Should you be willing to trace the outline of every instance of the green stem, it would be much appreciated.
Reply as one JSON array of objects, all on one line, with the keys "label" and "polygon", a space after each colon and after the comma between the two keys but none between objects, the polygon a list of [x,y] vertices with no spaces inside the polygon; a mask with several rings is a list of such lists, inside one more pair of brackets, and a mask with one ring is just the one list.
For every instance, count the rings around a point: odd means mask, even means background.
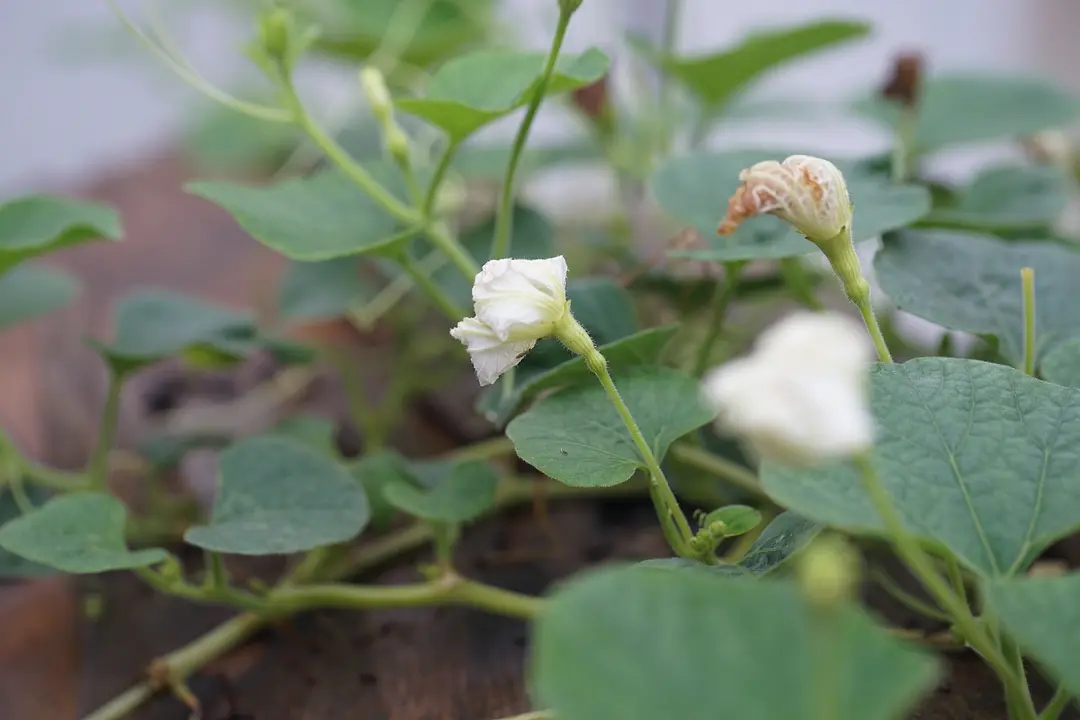
[{"label": "green stem", "polygon": [[840,688],[842,680],[841,649],[838,636],[842,632],[836,607],[815,607],[813,611],[812,628],[812,638],[814,677],[813,687],[815,712],[813,716],[816,720],[834,720],[841,717],[840,706]]},{"label": "green stem", "polygon": [[54,469],[33,462],[24,458],[20,458],[21,468],[23,476],[29,483],[59,492],[70,492],[87,489],[87,479],[81,474]]},{"label": "green stem", "polygon": [[1037,720],[1057,720],[1070,703],[1071,698],[1071,694],[1063,685],[1059,685],[1056,690],[1054,695],[1050,701],[1040,714]]},{"label": "green stem", "polygon": [[339,608],[356,609],[397,608],[444,605],[464,605],[499,614],[530,620],[540,613],[544,600],[482,584],[450,574],[430,582],[397,586],[362,586],[346,584],[308,585],[284,588],[271,594],[268,599],[268,612],[275,614],[291,614],[315,608]]},{"label": "green stem", "polygon": [[715,475],[752,494],[759,497],[765,496],[757,477],[751,470],[702,448],[683,443],[679,443],[672,446],[669,452],[672,458],[685,464]]},{"label": "green stem", "polygon": [[1023,371],[1030,376],[1034,376],[1035,372],[1036,341],[1036,322],[1035,277],[1034,269],[1030,267],[1021,268],[1022,293],[1023,299],[1024,345]]},{"label": "green stem", "polygon": [[917,114],[915,108],[909,107],[902,107],[894,143],[891,170],[893,182],[900,183],[907,181],[911,171],[910,162],[917,121]]},{"label": "green stem", "polygon": [[480,272],[480,268],[473,258],[449,232],[445,225],[441,223],[436,223],[428,227],[427,234],[428,238],[435,247],[444,253],[457,268],[468,282],[472,283]]},{"label": "green stem", "polygon": [[873,576],[875,581],[891,596],[911,610],[928,618],[950,623],[950,618],[948,614],[915,597],[903,589],[890,577],[882,571],[874,571]]},{"label": "green stem", "polygon": [[966,586],[960,566],[956,558],[950,555],[946,560],[949,578],[952,585],[957,596],[965,605],[969,605]]},{"label": "green stem", "polygon": [[461,447],[448,453],[444,458],[457,462],[469,460],[483,460],[514,453],[514,446],[511,440],[505,436],[498,436]]},{"label": "green stem", "polygon": [[1012,665],[1016,674],[1020,678],[1019,691],[1010,699],[1016,704],[1015,717],[1020,718],[1029,717],[1033,720],[1037,720],[1037,714],[1034,708],[1034,702],[1031,696],[1022,654],[1018,645],[1002,633],[1001,642],[1002,651],[1005,657]]},{"label": "green stem", "polygon": [[397,259],[406,273],[420,289],[424,291],[446,317],[454,323],[469,315],[467,311],[459,307],[445,292],[412,258],[408,253],[402,253]]},{"label": "green stem", "polygon": [[89,487],[94,490],[107,490],[109,475],[109,457],[114,441],[119,420],[120,396],[123,385],[123,377],[110,368],[106,398],[100,422],[98,439],[89,461],[87,472]]},{"label": "green stem", "polygon": [[382,185],[353,158],[310,116],[299,97],[290,77],[281,78],[283,94],[293,114],[294,121],[320,149],[331,162],[335,165],[371,198],[391,215],[410,226],[420,221],[415,211],[404,204]]},{"label": "green stem", "polygon": [[513,220],[514,183],[517,168],[528,138],[531,127],[547,91],[574,9],[567,3],[560,3],[560,13],[555,33],[542,74],[535,88],[524,117],[515,138],[502,188],[500,204],[497,214],[495,231],[490,256],[493,260],[506,257],[509,251]]},{"label": "green stem", "polygon": [[[691,552],[688,545],[689,541],[694,535],[686,518],[653,452],[621,396],[610,374],[605,357],[593,346],[585,355],[585,361],[590,370],[596,375],[628,431],[651,476],[651,484],[657,494],[660,501],[676,524],[680,536],[672,548],[681,556],[696,557],[695,553]],[[665,518],[661,517],[662,525]]]},{"label": "green stem", "polygon": [[725,276],[723,285],[718,284],[714,295],[707,333],[700,347],[694,368],[694,377],[701,377],[707,368],[712,351],[721,334],[726,313],[731,302],[737,294],[741,274],[746,262],[738,261],[725,264]]},{"label": "green stem", "polygon": [[427,220],[431,219],[440,188],[442,184],[444,177],[450,166],[457,149],[456,141],[451,141],[443,153],[429,183],[422,207],[422,216]]},{"label": "green stem", "polygon": [[[949,585],[936,571],[931,558],[908,532],[893,508],[891,497],[881,482],[871,460],[864,454],[854,458],[865,490],[882,521],[898,553],[910,570],[919,580],[934,599],[950,616],[966,641],[978,652],[997,674],[1005,687],[1007,697],[1014,699],[1023,698],[1027,693],[1027,687],[1022,677],[1018,677],[1014,668],[994,641],[972,615],[969,607],[955,595]],[[1026,712],[1010,720],[1036,720],[1033,708]]]},{"label": "green stem", "polygon": [[882,363],[892,363],[893,359],[875,314],[867,291],[864,297],[855,301],[874,346],[879,359]]}]

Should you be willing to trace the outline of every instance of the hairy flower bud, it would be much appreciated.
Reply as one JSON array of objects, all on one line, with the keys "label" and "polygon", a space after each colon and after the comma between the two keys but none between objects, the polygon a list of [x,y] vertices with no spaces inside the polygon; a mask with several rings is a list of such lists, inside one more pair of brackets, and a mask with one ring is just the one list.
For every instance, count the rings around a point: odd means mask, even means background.
[{"label": "hairy flower bud", "polygon": [[383,74],[375,67],[368,65],[361,70],[359,75],[362,90],[371,108],[374,115],[381,125],[386,125],[392,121],[393,107],[392,98],[385,82]]},{"label": "hairy flower bud", "polygon": [[852,207],[845,181],[839,169],[829,161],[807,155],[793,155],[780,162],[770,160],[758,163],[740,173],[741,184],[729,201],[726,215],[718,228],[718,235],[729,235],[745,220],[763,214],[773,214],[788,222],[811,241],[819,244],[825,242],[850,229],[852,218]]}]

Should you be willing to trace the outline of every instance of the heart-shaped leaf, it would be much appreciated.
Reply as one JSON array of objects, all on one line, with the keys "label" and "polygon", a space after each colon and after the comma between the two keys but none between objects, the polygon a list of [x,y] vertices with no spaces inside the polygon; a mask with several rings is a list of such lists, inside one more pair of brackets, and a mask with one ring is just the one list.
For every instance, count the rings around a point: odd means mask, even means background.
[{"label": "heart-shaped leaf", "polygon": [[807,24],[759,31],[747,36],[737,45],[719,52],[697,57],[668,57],[639,38],[632,38],[632,45],[660,66],[665,72],[681,81],[705,105],[714,111],[725,105],[741,90],[768,72],[781,65],[819,51],[864,37],[870,32],[870,24],[841,20],[824,20]]},{"label": "heart-shaped leaf", "polygon": [[903,310],[949,328],[998,338],[1001,355],[1017,365],[1023,360],[1023,306],[1020,270],[1026,266],[1035,269],[1037,359],[1042,358],[1061,342],[1080,333],[1080,310],[1073,290],[1075,278],[1080,277],[1080,255],[1058,243],[1048,242],[1010,243],[986,236],[941,231],[937,232],[905,231],[889,237],[875,257],[875,273],[885,293]]},{"label": "heart-shaped leaf", "polygon": [[1080,696],[1080,666],[1076,661],[1076,649],[1080,643],[1080,574],[1072,573],[1058,577],[1027,579],[1016,578],[989,583],[986,588],[986,597],[990,613],[999,618],[1005,630],[1018,641],[1024,652],[1049,669],[1074,696]]},{"label": "heart-shaped leaf", "polygon": [[1043,378],[1050,382],[1072,388],[1080,388],[1080,338],[1072,338],[1061,343],[1047,354],[1040,367]]},{"label": "heart-shaped leaf", "polygon": [[[972,569],[987,576],[1007,576],[1021,571],[1049,544],[1080,526],[1080,392],[1037,380],[1009,367],[965,359],[921,358],[899,365],[877,365],[871,372],[872,407],[878,428],[872,459],[901,519],[914,534],[947,547]],[[761,469],[762,486],[778,503],[810,519],[858,532],[881,533],[883,526],[853,469],[848,464],[798,470],[766,462]]]},{"label": "heart-shaped leaf", "polygon": [[[519,367],[514,388],[509,393],[499,393],[503,389],[501,383],[496,383],[491,390],[481,396],[479,409],[489,421],[502,426],[514,412],[540,393],[557,387],[596,382],[595,378],[586,366],[583,358],[577,357],[551,367],[533,367],[523,364]],[[613,372],[625,371],[635,367],[656,364],[678,328],[674,324],[646,330],[598,348],[608,361]]]},{"label": "heart-shaped leaf", "polygon": [[363,487],[369,501],[372,526],[376,529],[386,529],[396,513],[396,508],[384,498],[384,489],[391,484],[415,482],[415,478],[404,459],[393,451],[381,451],[365,454],[349,466],[350,473]]},{"label": "heart-shaped leaf", "polygon": [[277,303],[278,311],[283,319],[291,321],[314,321],[331,319],[343,316],[351,304],[375,295],[375,290],[371,283],[363,278],[358,260],[354,257],[342,257],[318,262],[305,262],[295,261],[290,264],[279,287]]},{"label": "heart-shaped leaf", "polygon": [[15,199],[0,205],[0,273],[25,259],[74,245],[98,239],[120,240],[122,233],[119,217],[110,206],[53,196],[35,195]]},{"label": "heart-shaped leaf", "polygon": [[322,455],[337,459],[339,455],[337,444],[335,439],[336,427],[334,422],[326,418],[310,415],[301,415],[283,419],[267,431],[264,436],[287,438],[307,446]]},{"label": "heart-shaped leaf", "polygon": [[[785,222],[771,215],[753,218],[745,222],[730,236],[718,237],[716,232],[729,198],[738,189],[740,171],[762,160],[783,160],[787,153],[748,150],[719,153],[700,153],[672,158],[656,170],[650,181],[653,194],[663,210],[678,222],[692,226],[708,239],[709,247],[701,250],[676,250],[671,255],[723,262],[791,257],[815,251],[816,247]],[[916,221],[930,211],[930,195],[922,186],[891,184],[886,178],[855,169],[854,162],[833,160],[845,175],[854,210],[852,236],[855,242],[867,240]]]},{"label": "heart-shaped leaf", "polygon": [[[257,187],[224,182],[198,182],[187,185],[187,190],[222,207],[255,239],[292,260],[311,262],[375,252],[388,252],[398,248],[408,240],[399,234],[399,223],[352,181],[336,169],[328,169],[307,177],[286,179],[273,185]],[[384,163],[371,163],[365,166],[373,178],[401,197],[400,179],[394,170]]]},{"label": "heart-shaped leaf", "polygon": [[[0,577],[34,577],[52,574],[56,572],[53,568],[31,561],[0,548]],[[23,513],[14,497],[14,492],[9,488],[1,488],[0,493],[0,529],[9,522],[21,517]],[[36,507],[45,503],[49,497],[48,493],[38,486],[28,484],[24,489],[31,506]]]},{"label": "heart-shaped leaf", "polygon": [[[1075,98],[1044,81],[1030,78],[965,75],[931,77],[924,85],[919,102],[914,144],[917,151],[928,151],[951,145],[972,143],[1031,134],[1045,129],[1071,125],[1080,113],[1080,105]],[[900,109],[893,103],[875,99],[857,103],[856,109],[871,118],[896,127],[900,120]]]},{"label": "heart-shaped leaf", "polygon": [[[508,424],[506,431],[520,457],[547,475],[568,485],[592,487],[617,485],[629,479],[644,463],[623,423],[598,380],[595,384],[569,388],[540,401]],[[673,441],[710,421],[715,414],[702,403],[698,382],[669,368],[635,368],[618,374],[614,381],[654,454],[661,459]]]},{"label": "heart-shaped leaf", "polygon": [[[754,582],[714,573],[637,566],[602,570],[572,581],[552,596],[535,626],[530,670],[538,702],[562,720],[653,720],[657,718],[712,720],[720,716],[750,720],[827,717],[837,720],[891,720],[902,716],[939,678],[939,665],[932,656],[896,641],[856,606],[839,608],[831,623],[823,621],[793,584],[770,581]],[[818,708],[826,696],[834,709],[822,715]]]},{"label": "heart-shaped leaf", "polygon": [[74,277],[54,269],[31,263],[27,263],[12,268],[0,275],[0,329],[41,316],[59,309],[69,304],[79,294],[80,284]]},{"label": "heart-shaped leaf", "polygon": [[38,509],[9,522],[0,529],[0,547],[18,556],[68,573],[89,574],[147,566],[165,561],[167,554],[158,548],[131,551],[125,545],[126,510],[120,501],[105,493],[78,493],[54,498]]},{"label": "heart-shaped leaf", "polygon": [[146,290],[133,293],[122,300],[116,310],[114,323],[115,333],[113,342],[100,348],[110,362],[120,370],[129,371],[194,348],[204,348],[235,356],[243,355],[251,349],[244,341],[252,341],[256,333],[252,318],[228,308],[210,304],[198,299],[163,290]]},{"label": "heart-shaped leaf", "polygon": [[420,490],[415,484],[400,479],[383,487],[383,496],[391,505],[412,516],[429,521],[447,523],[464,523],[476,518],[490,507],[494,499],[498,476],[490,464],[485,461],[465,461],[454,464],[445,480],[429,491]]},{"label": "heart-shaped leaf", "polygon": [[363,489],[342,465],[294,440],[278,437],[254,437],[237,443],[221,453],[218,495],[209,524],[190,528],[184,538],[191,544],[213,551],[249,555],[272,555],[307,551],[317,547],[347,541],[359,534],[369,521],[369,506]]},{"label": "heart-shaped leaf", "polygon": [[[417,116],[444,130],[453,142],[458,142],[488,124],[526,105],[538,89],[546,58],[544,53],[515,51],[506,49],[490,49],[476,51],[453,59],[444,64],[431,78],[424,98],[400,98],[394,103],[403,111]],[[603,77],[608,72],[609,60],[603,53],[594,48],[579,55],[564,55],[559,58],[547,89],[547,94],[557,94],[585,86]]]},{"label": "heart-shaped leaf", "polygon": [[948,228],[993,233],[1009,233],[1044,230],[1055,223],[1065,209],[1070,194],[1069,179],[1060,167],[1049,165],[996,167],[981,172],[958,196],[954,205],[935,209],[919,222],[920,226]]}]

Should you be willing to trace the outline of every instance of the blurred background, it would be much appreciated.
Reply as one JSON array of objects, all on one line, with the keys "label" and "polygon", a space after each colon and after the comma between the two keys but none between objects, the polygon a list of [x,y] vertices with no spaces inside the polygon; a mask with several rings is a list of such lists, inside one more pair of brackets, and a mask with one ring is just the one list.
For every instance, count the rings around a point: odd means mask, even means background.
[{"label": "blurred background", "polygon": [[[679,24],[679,44],[686,52],[707,51],[736,41],[757,28],[793,24],[829,16],[870,21],[875,28],[870,38],[780,69],[745,98],[750,116],[713,137],[714,144],[752,140],[780,141],[812,138],[816,145],[860,152],[886,148],[888,139],[881,129],[850,118],[823,118],[808,112],[815,105],[842,101],[881,83],[893,54],[904,49],[925,52],[933,72],[978,70],[1043,75],[1073,89],[1080,88],[1080,78],[1073,71],[1080,59],[1075,37],[1080,27],[1080,5],[1070,0],[913,0],[902,3],[869,3],[858,0],[779,0],[769,3],[686,0]],[[0,154],[0,195],[92,178],[102,170],[137,162],[192,131],[208,109],[205,99],[170,74],[123,29],[104,0],[50,0],[44,4],[2,0],[0,7]],[[250,1],[152,0],[122,6],[141,22],[154,19],[166,27],[185,56],[213,83],[227,88],[243,88],[257,73],[237,47],[250,36]],[[629,30],[659,42],[666,8],[662,0],[586,0],[571,26],[566,48],[572,52],[596,44],[613,56],[618,85],[630,86],[629,56],[622,39]],[[506,0],[497,4],[498,40],[546,49],[557,15],[555,0]],[[324,114],[344,111],[360,94],[350,71],[324,59],[304,67],[304,85]],[[536,134],[537,143],[573,133],[575,125],[552,110],[544,113]],[[802,111],[761,118],[768,102],[811,101]],[[515,119],[488,134],[505,136]]]}]

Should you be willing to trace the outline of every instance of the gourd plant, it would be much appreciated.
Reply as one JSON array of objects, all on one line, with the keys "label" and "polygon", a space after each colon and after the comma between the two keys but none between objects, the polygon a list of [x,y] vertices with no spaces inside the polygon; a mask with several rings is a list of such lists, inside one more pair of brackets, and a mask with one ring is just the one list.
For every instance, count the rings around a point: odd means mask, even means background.
[{"label": "gourd plant", "polygon": [[[401,347],[395,400],[432,386],[432,374],[417,371],[416,352],[471,360],[483,388],[476,405],[495,437],[433,461],[402,457],[382,442],[400,414],[353,403],[368,446],[361,458],[342,458],[320,423],[302,420],[224,445],[213,509],[168,537],[147,538],[108,484],[121,387],[136,373],[167,358],[225,365],[267,351],[292,366],[314,362],[321,353],[251,316],[174,292],[140,291],[116,306],[113,337],[93,340],[111,379],[97,444],[84,471],[64,472],[30,460],[8,439],[0,452],[0,571],[11,576],[129,570],[161,593],[238,608],[235,618],[151,664],[146,679],[87,716],[93,720],[123,718],[156,692],[171,691],[196,706],[185,679],[266,624],[312,608],[379,608],[455,604],[532,622],[529,681],[537,717],[582,720],[671,717],[874,719],[901,717],[941,679],[942,666],[925,641],[972,648],[999,676],[1011,718],[1053,720],[1080,691],[1080,675],[1072,657],[1080,627],[1080,575],[1028,576],[1050,544],[1080,529],[1080,254],[1058,218],[1075,190],[1071,148],[1052,132],[1076,120],[1078,100],[1040,80],[968,75],[922,77],[920,63],[907,58],[888,87],[850,108],[894,132],[891,154],[822,158],[777,148],[710,150],[704,141],[749,86],[784,63],[866,36],[868,25],[835,19],[758,33],[733,46],[696,57],[634,38],[629,45],[662,75],[661,89],[633,107],[610,91],[608,57],[598,49],[565,55],[562,40],[582,0],[559,0],[557,24],[548,53],[476,45],[479,35],[455,36],[449,49],[432,36],[407,58],[412,73],[383,72],[417,28],[347,36],[319,24],[306,4],[264,5],[247,54],[275,88],[266,103],[241,100],[209,85],[164,54],[185,79],[239,115],[304,135],[324,160],[314,171],[259,184],[201,180],[185,189],[226,210],[247,233],[291,262],[279,296],[282,318],[345,317],[363,325],[404,316],[425,333],[423,343]],[[624,493],[650,496],[673,556],[585,571],[538,598],[467,579],[454,567],[455,544],[470,523],[532,498],[539,491],[554,499]],[[60,307],[77,295],[76,281],[33,262],[34,257],[82,242],[122,239],[121,219],[108,207],[41,194],[0,205],[0,324],[6,327]],[[655,217],[702,240],[672,243],[659,260],[634,242],[641,193],[625,192],[619,217],[590,229],[601,243],[557,236],[552,219],[520,198],[521,175],[584,156],[607,163],[623,189],[645,189]],[[314,47],[361,65],[358,78],[383,143],[378,158],[354,156],[309,110],[294,82],[296,65]],[[943,639],[890,628],[858,603],[862,538],[886,543],[926,591],[922,600],[887,581],[883,586],[916,611],[947,624]],[[1029,161],[987,168],[966,184],[935,183],[923,174],[924,160],[958,144],[1027,138]],[[547,153],[527,146],[541,104],[570,94],[588,132],[581,153]],[[412,584],[370,586],[349,581],[369,567],[430,543],[435,558]],[[892,327],[897,308],[980,340],[971,354],[903,339]],[[461,181],[480,158],[502,181],[489,217],[463,222]],[[280,580],[248,587],[230,577],[224,556],[295,556]],[[759,327],[728,316],[734,304],[771,310],[793,303],[809,308],[767,331],[748,356],[739,359]],[[473,136],[515,113],[522,116],[510,147],[482,148]],[[821,310],[838,286],[858,311],[862,324]],[[1058,687],[1048,705],[1036,708],[1027,681],[1037,671]],[[178,541],[205,551],[205,567],[195,575],[176,559]],[[881,291],[874,301],[855,248],[877,247],[872,266]],[[836,286],[806,261],[822,254],[841,282]],[[424,298],[438,320],[405,312],[413,298]],[[688,261],[712,270],[701,279],[681,271]],[[535,471],[524,474],[506,460],[514,454]],[[416,138],[434,132],[439,141],[427,150]]]}]

